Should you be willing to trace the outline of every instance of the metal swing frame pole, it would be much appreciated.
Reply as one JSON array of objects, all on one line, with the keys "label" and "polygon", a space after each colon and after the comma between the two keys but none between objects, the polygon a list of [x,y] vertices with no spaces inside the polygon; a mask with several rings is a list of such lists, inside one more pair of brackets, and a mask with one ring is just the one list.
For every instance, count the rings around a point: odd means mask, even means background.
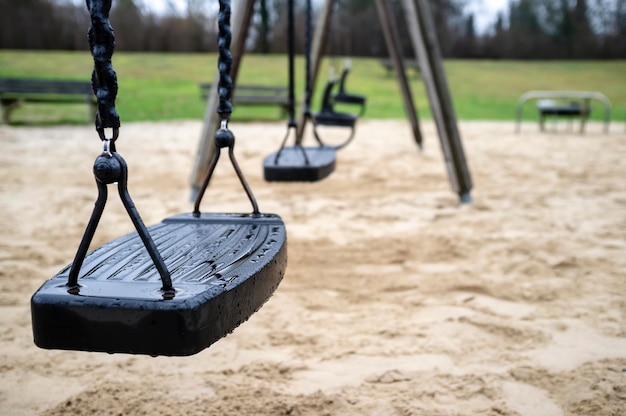
[{"label": "metal swing frame pole", "polygon": [[376,0],[376,4],[387,47],[400,87],[405,106],[405,110],[411,125],[414,138],[419,148],[422,149],[423,143],[416,106],[415,106],[409,81],[406,72],[400,45],[400,37],[398,31],[397,26],[394,22],[394,17],[391,5],[388,0]]},{"label": "metal swing frame pole", "polygon": [[429,99],[431,110],[438,132],[450,183],[453,189],[458,195],[461,203],[471,203],[470,191],[473,184],[465,156],[461,138],[444,68],[438,39],[430,6],[426,0],[403,0],[407,23],[420,70]]},{"label": "metal swing frame pole", "polygon": [[[335,0],[326,0],[315,28],[310,54],[310,63],[308,80],[311,96],[314,93],[321,64],[321,60],[323,56],[327,41],[330,24],[335,3]],[[305,96],[300,107],[300,114],[296,131],[296,144],[301,145],[303,140],[303,136],[304,130],[309,119],[307,104],[307,97]]]}]

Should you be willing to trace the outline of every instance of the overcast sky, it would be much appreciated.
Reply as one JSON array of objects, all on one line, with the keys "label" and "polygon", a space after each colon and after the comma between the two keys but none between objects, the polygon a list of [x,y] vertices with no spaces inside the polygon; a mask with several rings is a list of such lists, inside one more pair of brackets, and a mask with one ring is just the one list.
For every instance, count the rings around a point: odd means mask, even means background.
[{"label": "overcast sky", "polygon": [[487,27],[492,25],[498,12],[507,9],[508,1],[510,0],[473,0],[468,8],[474,13],[476,30],[480,32],[484,31]]},{"label": "overcast sky", "polygon": [[[471,0],[468,8],[474,13],[475,19],[475,23],[477,31],[482,32],[483,30],[494,22],[497,12],[506,9],[509,0]],[[165,11],[169,2],[180,10],[184,10],[186,2],[185,0],[153,0],[145,3],[154,11]]]}]

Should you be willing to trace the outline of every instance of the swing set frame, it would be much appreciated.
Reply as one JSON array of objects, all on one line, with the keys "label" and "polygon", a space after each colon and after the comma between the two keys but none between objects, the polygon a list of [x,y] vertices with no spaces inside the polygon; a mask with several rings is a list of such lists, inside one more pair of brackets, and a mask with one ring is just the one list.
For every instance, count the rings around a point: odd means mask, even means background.
[{"label": "swing set frame", "polygon": [[[431,111],[435,122],[451,189],[458,195],[460,203],[472,203],[471,190],[473,185],[446,76],[431,9],[428,0],[402,0],[403,13],[407,23],[418,66],[422,75],[420,79],[425,85]],[[393,10],[388,1],[376,0],[376,6],[390,56],[400,88],[415,142],[421,150],[423,142],[418,116],[400,47],[400,39]],[[208,98],[202,132],[191,177],[192,197],[196,194],[213,152],[212,134],[218,126],[218,121],[214,114],[217,106],[217,89],[215,81]],[[310,77],[311,88],[315,90],[321,62],[327,42],[332,15],[336,0],[326,0],[319,14],[312,43]],[[245,42],[251,22],[255,0],[240,0],[235,16],[236,22],[233,44],[234,61],[231,76],[236,85],[239,67],[244,54]],[[305,128],[309,118],[305,112],[306,107],[303,103],[296,127],[296,143],[301,145]]]}]

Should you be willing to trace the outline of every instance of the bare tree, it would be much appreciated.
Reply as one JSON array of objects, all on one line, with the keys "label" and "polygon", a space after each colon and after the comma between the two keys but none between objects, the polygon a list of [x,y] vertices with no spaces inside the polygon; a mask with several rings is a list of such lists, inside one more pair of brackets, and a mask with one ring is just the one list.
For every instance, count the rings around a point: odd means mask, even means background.
[{"label": "bare tree", "polygon": [[137,51],[145,50],[146,43],[145,38],[144,21],[142,12],[134,0],[117,0],[113,5],[110,15],[110,19],[116,35],[116,48],[120,50]]},{"label": "bare tree", "polygon": [[[591,59],[626,58],[626,0],[510,0],[507,13],[497,16],[490,31],[485,34],[476,34],[474,16],[464,14],[464,7],[473,0],[430,0],[444,57],[516,59]],[[215,34],[216,4],[205,0],[185,0],[183,9],[175,6],[172,0],[164,13],[156,14],[151,11],[146,0],[114,0],[111,19],[116,35],[117,50],[128,50],[201,52],[216,50]],[[89,16],[83,0],[0,0],[0,49],[87,49],[86,32],[89,25]],[[387,53],[373,0],[337,0],[328,37],[327,55],[346,56],[383,56]],[[286,0],[259,0],[251,34],[252,52],[286,53]],[[395,21],[402,38],[405,56],[411,56],[412,51],[400,0],[389,0],[396,13]],[[301,54],[304,50],[306,19],[304,1],[296,3],[296,51]],[[318,11],[314,10],[313,25]]]}]

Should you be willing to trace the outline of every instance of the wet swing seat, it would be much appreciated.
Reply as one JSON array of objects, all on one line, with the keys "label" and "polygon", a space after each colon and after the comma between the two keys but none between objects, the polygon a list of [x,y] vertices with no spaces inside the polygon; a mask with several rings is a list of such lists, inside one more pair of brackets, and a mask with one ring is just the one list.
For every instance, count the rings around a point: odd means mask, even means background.
[{"label": "wet swing seat", "polygon": [[313,120],[315,125],[319,125],[335,127],[345,127],[354,128],[356,122],[358,118],[357,116],[343,112],[338,112],[334,110],[332,91],[337,81],[335,80],[330,80],[326,85],[322,101],[321,112],[314,114]]},{"label": "wet swing seat", "polygon": [[332,148],[324,146],[305,147],[297,144],[291,147],[283,147],[276,152],[272,153],[265,157],[263,163],[265,180],[269,182],[312,182],[319,181],[329,176],[335,170],[336,155],[336,151]]},{"label": "wet swing seat", "polygon": [[[288,27],[289,87],[289,118],[287,132],[278,151],[271,153],[263,159],[264,179],[269,182],[279,181],[284,182],[313,182],[322,180],[331,174],[335,169],[336,153],[335,149],[322,144],[316,136],[319,145],[314,147],[304,147],[296,140],[295,146],[285,146],[291,130],[297,131],[297,125],[295,119],[295,99],[294,72],[295,50],[294,41],[295,35],[294,2],[291,0],[287,2],[288,8]],[[310,42],[311,36],[307,34],[306,54],[306,76],[304,124],[312,118],[310,111],[311,88],[310,83]],[[311,5],[309,0],[307,4],[307,33],[311,31]]]},{"label": "wet swing seat", "polygon": [[[40,348],[173,356],[195,354],[229,333],[260,308],[276,289],[284,274],[287,258],[285,225],[275,214],[261,214],[250,189],[233,155],[234,136],[227,130],[220,129],[216,137],[216,151],[206,178],[196,200],[194,212],[166,218],[159,224],[145,228],[127,190],[127,167],[120,154],[106,152],[97,158],[94,167],[99,196],[74,262],[45,283],[30,299],[34,340]],[[220,155],[220,147],[229,146],[231,162],[252,204],[253,212],[249,214],[223,213],[200,213],[199,206]],[[137,230],[86,253],[106,204],[107,184],[118,183],[119,194]]]},{"label": "wet swing seat", "polygon": [[199,218],[187,213],[164,219],[161,223],[148,228],[169,270],[176,293],[172,299],[162,293],[160,276],[136,232],[116,239],[87,254],[79,280],[80,287],[77,291],[67,287],[69,265],[46,283],[32,296],[31,305],[34,339],[40,348],[156,355],[181,356],[195,354],[229,333],[260,308],[272,294],[283,277],[287,258],[285,227],[280,218],[274,215],[202,214]]},{"label": "wet swing seat", "polygon": [[333,97],[334,103],[339,103],[353,105],[358,105],[360,108],[358,115],[361,116],[365,113],[366,105],[366,97],[362,95],[350,93],[346,91],[346,80],[351,68],[347,67],[343,69],[341,76],[339,84],[338,91]]},{"label": "wet swing seat", "polygon": [[[117,353],[178,356],[195,354],[231,332],[260,308],[276,289],[285,272],[287,257],[285,225],[277,215],[260,213],[255,199],[234,157],[234,136],[227,125],[232,110],[229,99],[231,91],[229,41],[230,0],[220,0],[219,30],[220,107],[221,126],[215,137],[215,152],[203,184],[196,198],[194,212],[170,217],[148,228],[144,225],[127,190],[128,169],[125,160],[114,150],[120,123],[114,104],[117,82],[110,60],[113,50],[113,34],[107,19],[111,3],[104,0],[89,0],[87,4],[91,12],[90,44],[94,58],[94,85],[99,107],[96,127],[105,147],[92,168],[98,189],[98,198],[73,262],[41,286],[30,299],[34,341],[40,348]],[[227,148],[232,165],[252,205],[252,214],[201,213],[199,207],[223,148]],[[137,231],[87,252],[105,207],[108,193],[107,185],[117,184],[119,196]],[[113,128],[113,137],[109,139],[104,136],[104,128]]]}]

